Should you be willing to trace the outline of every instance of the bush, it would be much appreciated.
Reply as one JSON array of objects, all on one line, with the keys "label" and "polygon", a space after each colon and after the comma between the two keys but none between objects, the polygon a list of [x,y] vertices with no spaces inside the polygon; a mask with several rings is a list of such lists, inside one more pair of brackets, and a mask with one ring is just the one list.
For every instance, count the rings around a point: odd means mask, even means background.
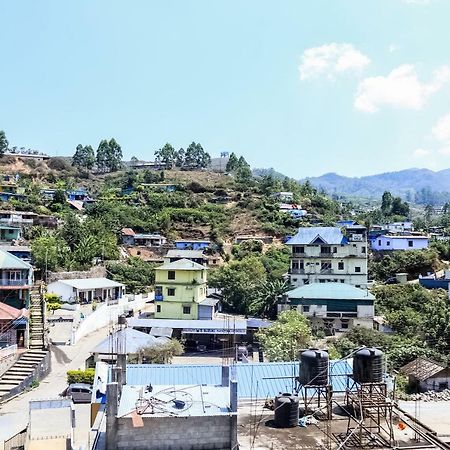
[{"label": "bush", "polygon": [[71,171],[72,167],[69,162],[62,158],[56,157],[52,158],[51,157],[47,164],[49,168],[58,171]]},{"label": "bush", "polygon": [[85,370],[73,370],[67,371],[67,382],[68,384],[79,383],[86,383],[92,385],[93,385],[95,373],[95,369],[87,369]]}]

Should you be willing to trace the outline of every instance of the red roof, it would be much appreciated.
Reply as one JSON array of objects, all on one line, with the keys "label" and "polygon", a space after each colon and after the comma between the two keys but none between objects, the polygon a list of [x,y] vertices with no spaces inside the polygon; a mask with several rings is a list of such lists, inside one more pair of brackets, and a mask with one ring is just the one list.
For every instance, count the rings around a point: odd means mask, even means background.
[{"label": "red roof", "polygon": [[134,236],[135,234],[136,233],[132,230],[134,229],[128,228],[123,228],[122,231],[122,235],[129,236]]},{"label": "red roof", "polygon": [[25,309],[20,310],[4,303],[0,302],[0,320],[13,320],[22,317],[28,317],[28,311]]}]

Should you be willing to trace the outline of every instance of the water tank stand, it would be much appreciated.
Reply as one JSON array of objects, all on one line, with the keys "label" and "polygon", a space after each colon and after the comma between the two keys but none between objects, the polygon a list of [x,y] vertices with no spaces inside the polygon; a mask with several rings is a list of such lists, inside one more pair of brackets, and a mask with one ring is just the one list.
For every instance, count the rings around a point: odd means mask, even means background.
[{"label": "water tank stand", "polygon": [[391,448],[394,444],[393,409],[394,402],[389,396],[386,382],[372,383],[358,383],[350,378],[346,390],[345,406],[349,413],[346,433],[342,438],[351,437],[352,445],[357,447],[374,446],[376,441],[379,445],[385,445]]},{"label": "water tank stand", "polygon": [[331,383],[326,385],[303,385],[301,386],[304,416],[311,414],[313,414],[316,419],[321,420],[332,420],[332,387]]}]

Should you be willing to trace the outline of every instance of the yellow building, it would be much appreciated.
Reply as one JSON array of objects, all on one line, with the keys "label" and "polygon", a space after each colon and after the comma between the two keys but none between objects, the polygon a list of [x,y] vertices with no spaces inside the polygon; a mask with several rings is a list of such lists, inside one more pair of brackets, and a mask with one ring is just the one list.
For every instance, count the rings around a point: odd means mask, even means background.
[{"label": "yellow building", "polygon": [[155,269],[155,318],[160,319],[203,319],[212,318],[214,307],[207,299],[207,276],[205,267],[188,259],[182,259],[177,261],[163,264]]}]

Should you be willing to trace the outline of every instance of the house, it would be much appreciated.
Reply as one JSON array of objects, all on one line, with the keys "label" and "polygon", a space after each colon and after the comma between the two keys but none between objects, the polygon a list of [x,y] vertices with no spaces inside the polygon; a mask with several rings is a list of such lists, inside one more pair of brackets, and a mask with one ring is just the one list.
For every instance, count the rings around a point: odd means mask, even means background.
[{"label": "house", "polygon": [[5,303],[18,309],[29,308],[30,291],[33,283],[33,270],[31,265],[8,252],[0,250],[0,302]]},{"label": "house", "polygon": [[170,249],[164,258],[164,263],[171,263],[177,261],[181,259],[186,259],[194,262],[201,265],[208,266],[208,257],[200,250],[184,250]]},{"label": "house", "polygon": [[308,318],[314,331],[321,330],[333,335],[335,331],[347,330],[356,326],[362,326],[368,328],[373,328],[374,310],[374,303],[375,297],[365,289],[361,289],[351,285],[343,283],[336,283],[315,283],[298,287],[288,292],[278,304],[278,311],[295,309]]},{"label": "house", "polygon": [[129,228],[122,228],[122,241],[124,245],[134,246],[155,247],[159,247],[167,243],[167,239],[163,236],[159,234],[141,233],[135,233],[133,229]]},{"label": "house", "polygon": [[47,291],[60,296],[63,302],[70,303],[81,302],[79,303],[90,302],[96,300],[109,302],[121,299],[125,292],[125,286],[122,284],[106,278],[86,278],[82,279],[75,279],[59,280],[48,284]]},{"label": "house", "polygon": [[285,212],[291,215],[293,219],[298,219],[303,217],[307,215],[307,211],[303,209],[300,208],[302,207],[296,204],[280,203],[279,207],[280,211]]},{"label": "house", "polygon": [[208,318],[213,315],[215,306],[218,302],[217,300],[211,301],[207,298],[207,270],[204,266],[187,259],[182,259],[170,263],[166,263],[155,269],[155,301],[156,305],[155,318],[176,319],[193,319]]},{"label": "house", "polygon": [[280,201],[282,202],[289,203],[293,202],[294,196],[293,192],[277,192],[272,195]]},{"label": "house", "polygon": [[88,193],[85,189],[80,188],[75,190],[69,191],[67,193],[67,199],[71,201],[80,201],[84,202],[90,199],[90,197]]},{"label": "house", "polygon": [[181,239],[179,240],[175,240],[174,242],[175,248],[181,250],[185,249],[196,250],[202,250],[206,249],[210,247],[211,243],[209,240],[197,240]]},{"label": "house", "polygon": [[28,197],[23,193],[19,193],[0,191],[0,200],[4,202],[7,202],[11,200],[23,201]]},{"label": "house", "polygon": [[395,222],[386,224],[384,227],[389,232],[399,233],[403,233],[408,232],[406,233],[413,232],[414,230],[413,223],[410,221],[405,221],[403,222]]},{"label": "house", "polygon": [[16,241],[21,239],[21,229],[17,227],[14,227],[6,225],[0,225],[0,241],[7,242]]},{"label": "house", "polygon": [[90,352],[92,356],[89,360],[89,364],[90,366],[99,361],[108,362],[108,363],[115,362],[115,356],[118,351],[118,344],[120,343],[129,357],[134,357],[138,363],[142,363],[142,360],[139,360],[139,353],[142,348],[145,348],[161,346],[170,341],[170,339],[166,337],[156,337],[152,335],[138,331],[128,327],[120,330],[115,331],[93,348]]},{"label": "house", "polygon": [[230,381],[228,366],[219,384],[193,384],[186,379],[184,383],[175,385],[166,381],[162,384],[156,383],[153,378],[142,378],[140,383],[132,383],[122,384],[122,379],[126,379],[127,374],[123,375],[118,383],[108,383],[106,390],[106,448],[118,450],[137,448],[144,450],[159,450],[165,448],[175,448],[179,450],[208,449],[233,449],[238,447],[237,436],[237,381]]},{"label": "house", "polygon": [[31,260],[31,247],[27,246],[19,245],[0,245],[0,249],[6,252],[10,253],[15,256],[26,262],[30,262]]},{"label": "house", "polygon": [[424,357],[419,357],[407,364],[400,369],[401,372],[408,376],[409,385],[414,388],[423,391],[433,390],[434,391],[441,391],[450,387],[450,368],[446,365]]},{"label": "house", "polygon": [[356,287],[366,288],[368,279],[367,260],[367,245],[366,228],[359,225],[353,225],[342,228],[336,227],[308,227],[300,228],[295,236],[291,237],[285,244],[291,249],[289,276],[290,283],[295,286],[301,286],[306,284],[336,282],[350,284]]},{"label": "house", "polygon": [[413,250],[424,249],[428,248],[429,242],[428,236],[410,235],[381,235],[372,241],[371,246],[372,250],[379,251],[407,250]]},{"label": "house", "polygon": [[17,345],[20,347],[24,347],[26,342],[26,331],[28,319],[28,310],[24,308],[18,309],[9,305],[0,302],[0,348],[10,345]]},{"label": "house", "polygon": [[37,224],[35,222],[38,216],[36,213],[24,211],[14,211],[0,210],[0,224],[5,225],[19,227],[30,227]]}]

